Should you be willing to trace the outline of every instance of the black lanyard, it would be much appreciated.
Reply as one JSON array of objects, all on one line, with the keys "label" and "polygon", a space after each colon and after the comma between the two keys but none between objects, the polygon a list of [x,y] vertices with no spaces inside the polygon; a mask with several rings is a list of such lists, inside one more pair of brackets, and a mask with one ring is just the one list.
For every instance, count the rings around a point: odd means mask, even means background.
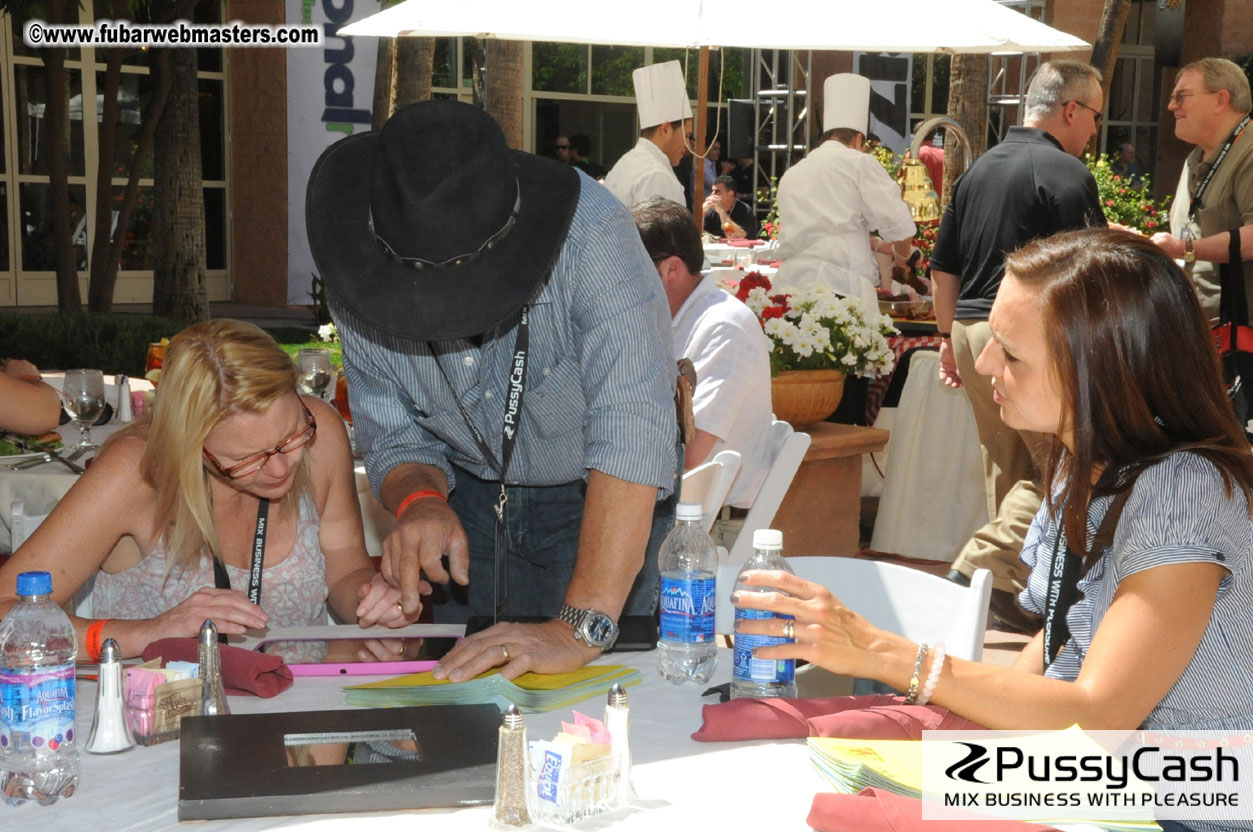
[{"label": "black lanyard", "polygon": [[1086,560],[1080,557],[1067,543],[1063,557],[1059,557],[1064,530],[1064,506],[1053,546],[1052,560],[1045,603],[1044,630],[1044,669],[1053,662],[1071,636],[1066,616],[1077,597],[1079,581],[1112,544],[1118,521],[1132,489],[1129,483],[1112,501],[1093,540],[1092,548]]},{"label": "black lanyard", "polygon": [[[261,498],[259,501],[252,553],[248,592],[249,601],[259,606],[263,568],[264,553],[268,522],[268,511],[270,503],[269,498]],[[214,556],[213,560],[215,583],[217,589],[231,589],[229,576],[223,564],[218,558]],[[226,643],[226,634],[219,634],[219,641]]]},{"label": "black lanyard", "polygon": [[494,595],[494,623],[506,619],[508,605],[507,556],[508,544],[506,479],[515,446],[525,389],[526,372],[529,356],[529,306],[523,306],[513,351],[508,393],[502,426],[501,457],[499,462],[469,415],[439,359],[433,344],[428,343],[438,369],[453,397],[455,403],[485,460],[497,470],[500,483],[500,494],[495,508]]},{"label": "black lanyard", "polygon": [[1236,140],[1237,141],[1251,118],[1246,115],[1242,121],[1238,124],[1232,134],[1221,149],[1213,164],[1198,187],[1191,201],[1188,214],[1188,221],[1192,222],[1204,194],[1217,171]]}]

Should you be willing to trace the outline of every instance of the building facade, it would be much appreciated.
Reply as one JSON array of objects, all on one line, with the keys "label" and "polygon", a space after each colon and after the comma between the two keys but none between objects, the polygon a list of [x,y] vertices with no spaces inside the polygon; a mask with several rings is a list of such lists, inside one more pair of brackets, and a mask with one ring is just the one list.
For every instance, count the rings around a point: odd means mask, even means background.
[{"label": "building facade", "polygon": [[[199,77],[209,299],[275,307],[298,301],[289,294],[286,57],[281,48],[200,49]],[[1208,54],[1234,57],[1253,52],[1253,0],[1133,0],[1106,107],[1099,148],[1112,151],[1124,142],[1132,143],[1161,196],[1173,189],[1187,147],[1173,138],[1173,119],[1163,105],[1179,65]],[[7,17],[0,19],[0,307],[50,306],[56,303],[47,206],[48,166],[41,135],[47,93],[40,54],[24,45],[19,28]],[[591,159],[606,168],[634,144],[637,134],[630,73],[637,66],[676,58],[688,65],[689,92],[695,100],[695,52],[649,48],[530,43],[525,47],[524,149],[551,156],[557,137],[583,133],[592,140]],[[139,51],[124,60],[117,149],[112,159],[101,160],[98,145],[104,58],[96,49],[79,48],[69,54],[71,214],[84,298],[101,164],[112,169],[111,198],[116,202],[125,184],[141,110],[152,89],[144,56]],[[151,301],[151,165],[149,161],[130,228],[114,302],[143,303]],[[436,95],[471,100],[471,44],[463,39],[439,39],[432,86]],[[946,111],[948,57],[920,55],[914,59],[911,114],[915,120]],[[708,95],[712,103],[752,93],[754,64],[747,49],[713,52]],[[293,22],[285,0],[200,0],[197,21]],[[1091,42],[1096,37],[1103,3],[1096,0],[1030,0],[1052,25]],[[713,104],[708,113],[708,140],[725,134],[727,108]],[[850,54],[829,53],[814,61],[814,70],[852,66]],[[92,0],[81,0],[80,23],[97,19]],[[338,8],[333,0],[304,0]]]}]

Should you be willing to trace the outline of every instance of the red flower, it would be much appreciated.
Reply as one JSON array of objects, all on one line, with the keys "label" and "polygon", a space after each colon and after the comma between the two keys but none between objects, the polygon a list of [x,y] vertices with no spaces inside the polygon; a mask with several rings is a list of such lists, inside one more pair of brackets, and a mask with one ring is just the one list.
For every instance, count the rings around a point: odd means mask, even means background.
[{"label": "red flower", "polygon": [[750,292],[756,288],[763,288],[768,292],[772,287],[770,281],[759,272],[754,271],[747,274],[741,279],[736,297],[743,302],[746,302]]},{"label": "red flower", "polygon": [[1151,229],[1156,228],[1156,223],[1152,220],[1145,220],[1145,227]]},{"label": "red flower", "polygon": [[1114,204],[1114,200],[1111,199],[1106,201],[1105,203],[1107,207],[1113,207],[1115,203]]},{"label": "red flower", "polygon": [[783,318],[785,311],[784,307],[778,306],[773,306],[771,307],[767,307],[762,310],[761,317],[763,321],[771,319],[779,319]]}]

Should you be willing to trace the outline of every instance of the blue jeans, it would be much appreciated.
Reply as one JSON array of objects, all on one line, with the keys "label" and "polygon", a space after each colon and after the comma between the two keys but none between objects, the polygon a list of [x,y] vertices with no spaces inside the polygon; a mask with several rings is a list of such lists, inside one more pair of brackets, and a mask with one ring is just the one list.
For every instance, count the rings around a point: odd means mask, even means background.
[{"label": "blue jeans", "polygon": [[[587,484],[581,481],[554,486],[514,486],[507,489],[509,615],[555,617],[563,603],[576,560]],[[493,615],[494,600],[495,505],[499,497],[499,483],[482,480],[459,468],[449,502],[460,520],[469,542],[470,559],[468,588],[452,584],[436,587],[431,599],[436,621],[460,623],[471,617]],[[657,501],[643,567],[637,576],[622,614],[656,616],[659,580],[657,561],[660,544],[674,524],[676,498]]]}]

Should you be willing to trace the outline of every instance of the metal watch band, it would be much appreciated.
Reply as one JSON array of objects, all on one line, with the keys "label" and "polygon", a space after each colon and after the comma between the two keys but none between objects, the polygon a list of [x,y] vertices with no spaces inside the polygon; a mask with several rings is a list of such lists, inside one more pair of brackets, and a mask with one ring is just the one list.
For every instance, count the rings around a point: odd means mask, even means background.
[{"label": "metal watch band", "polygon": [[571,625],[577,633],[582,622],[589,611],[581,609],[575,608],[569,605],[563,605],[557,616],[558,619]]}]

